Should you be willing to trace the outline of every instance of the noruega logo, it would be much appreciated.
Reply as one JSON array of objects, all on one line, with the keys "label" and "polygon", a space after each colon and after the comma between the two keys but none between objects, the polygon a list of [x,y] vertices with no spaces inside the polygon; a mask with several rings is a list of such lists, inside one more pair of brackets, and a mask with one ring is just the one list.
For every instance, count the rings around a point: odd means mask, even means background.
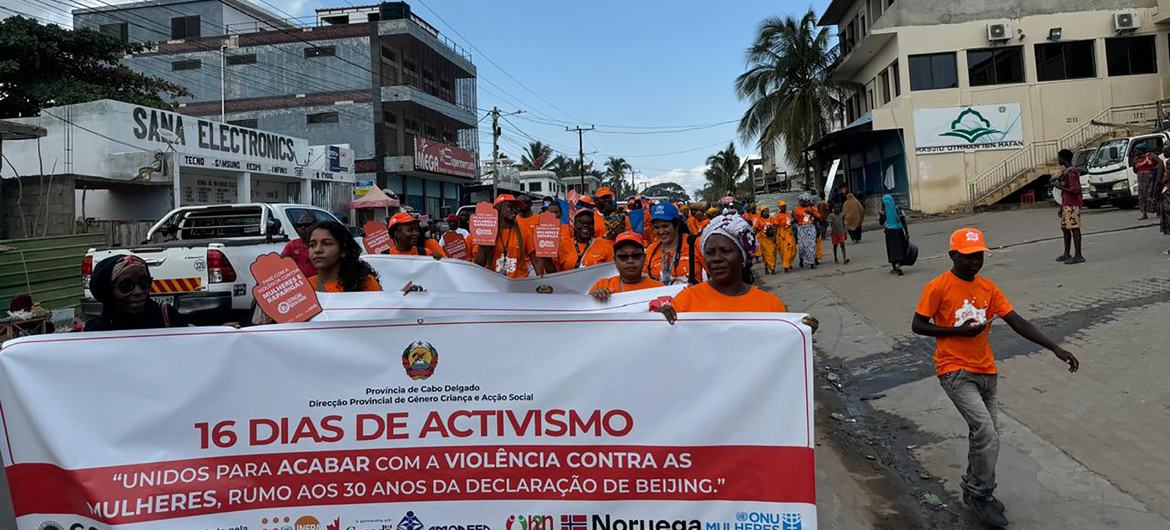
[{"label": "noruega logo", "polygon": [[689,520],[639,519],[613,519],[608,515],[593,515],[592,522],[592,530],[702,530],[700,521],[695,519]]}]

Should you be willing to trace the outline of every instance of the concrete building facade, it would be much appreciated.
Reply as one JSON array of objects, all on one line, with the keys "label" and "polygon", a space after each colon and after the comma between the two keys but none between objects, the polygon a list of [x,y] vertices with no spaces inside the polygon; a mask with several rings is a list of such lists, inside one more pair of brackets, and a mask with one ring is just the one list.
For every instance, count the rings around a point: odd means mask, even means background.
[{"label": "concrete building facade", "polygon": [[951,3],[922,0],[832,0],[819,24],[836,26],[841,56],[831,76],[855,83],[861,89],[843,95],[847,126],[810,147],[825,161],[841,157],[848,184],[868,195],[892,192],[914,209],[932,213],[967,206],[980,200],[988,188],[1007,184],[1017,167],[1055,162],[1055,146],[1075,148],[1094,139],[1091,135],[1078,135],[1090,122],[1111,116],[1110,111],[1128,111],[1126,122],[1154,121],[1153,105],[1166,97],[1170,67],[1169,10],[1154,0],[997,0]]},{"label": "concrete building facade", "polygon": [[122,30],[129,41],[154,43],[148,51],[124,59],[126,64],[137,71],[167,79],[187,88],[191,95],[181,100],[180,113],[305,138],[312,144],[346,144],[353,150],[358,181],[370,180],[396,193],[406,204],[425,214],[440,215],[458,208],[462,186],[477,182],[476,69],[468,54],[446,39],[402,2],[319,10],[312,20],[283,19],[239,0],[151,0],[134,4],[74,10],[74,26],[112,32]]}]

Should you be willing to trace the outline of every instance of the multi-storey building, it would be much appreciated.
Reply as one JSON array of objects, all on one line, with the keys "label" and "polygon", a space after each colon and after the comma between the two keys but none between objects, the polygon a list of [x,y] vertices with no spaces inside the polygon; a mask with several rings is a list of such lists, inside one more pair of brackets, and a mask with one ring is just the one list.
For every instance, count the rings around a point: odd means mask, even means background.
[{"label": "multi-storey building", "polygon": [[1167,96],[1166,72],[1170,71],[1170,41],[1167,37],[1170,3],[1165,0],[1078,0],[947,2],[928,0],[832,0],[819,24],[836,26],[841,55],[831,75],[855,83],[860,89],[844,95],[847,127],[827,136],[810,148],[825,162],[840,157],[850,186],[872,196],[892,191],[915,209],[931,212],[994,202],[1028,186],[1033,167],[1052,165],[1058,148],[1077,149],[1100,139],[1099,129],[1089,130],[1092,122],[1155,123],[1156,103]]},{"label": "multi-storey building", "polygon": [[125,58],[125,64],[138,71],[163,78],[183,86],[192,94],[181,99],[181,113],[307,139],[310,144],[346,144],[353,150],[358,181],[372,181],[395,192],[406,205],[435,216],[457,208],[462,186],[477,182],[476,69],[468,54],[443,37],[404,2],[319,10],[311,20],[286,19],[242,0],[149,0],[144,2],[74,10],[74,27],[99,29],[134,42],[151,43],[147,51]]}]

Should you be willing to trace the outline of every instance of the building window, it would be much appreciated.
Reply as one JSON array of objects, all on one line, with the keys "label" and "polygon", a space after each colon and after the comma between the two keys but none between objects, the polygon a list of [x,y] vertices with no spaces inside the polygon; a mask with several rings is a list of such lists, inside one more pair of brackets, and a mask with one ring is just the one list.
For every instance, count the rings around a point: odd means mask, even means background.
[{"label": "building window", "polygon": [[542,182],[532,182],[528,184],[528,191],[535,192],[542,192]]},{"label": "building window", "polygon": [[175,40],[182,39],[197,38],[201,36],[200,29],[200,16],[187,16],[185,17],[175,17],[171,19],[171,39]]},{"label": "building window", "polygon": [[258,119],[239,119],[237,120],[228,120],[227,123],[233,125],[254,129],[258,128]]},{"label": "building window", "polygon": [[339,112],[323,112],[321,113],[307,114],[307,124],[330,123],[339,123]]},{"label": "building window", "polygon": [[911,91],[954,88],[958,87],[956,67],[956,58],[954,52],[930,54],[909,56]]},{"label": "building window", "polygon": [[116,38],[124,42],[128,41],[128,24],[124,22],[120,23],[102,24],[99,28],[99,32]]},{"label": "building window", "polygon": [[392,62],[396,61],[396,56],[394,52],[390,48],[383,46],[381,50],[381,55],[385,58]]},{"label": "building window", "polygon": [[201,61],[196,59],[194,60],[189,60],[175,61],[171,63],[172,67],[172,71],[193,70],[197,69],[201,69]]},{"label": "building window", "polygon": [[1141,36],[1110,38],[1105,40],[1106,48],[1107,68],[1109,76],[1119,76],[1157,73],[1157,64],[1154,35],[1145,35]]},{"label": "building window", "polygon": [[332,56],[336,55],[336,46],[312,46],[304,48],[304,58],[312,58]]},{"label": "building window", "polygon": [[227,65],[237,65],[254,64],[257,62],[257,58],[256,54],[244,54],[240,55],[231,55],[227,56],[225,61]]},{"label": "building window", "polygon": [[397,124],[397,119],[396,115],[391,112],[384,112],[384,123]]},{"label": "building window", "polygon": [[898,62],[894,61],[890,68],[892,78],[893,76],[894,96],[896,97],[900,96],[901,92],[900,85],[900,74]]},{"label": "building window", "polygon": [[891,101],[891,92],[889,80],[889,71],[884,69],[879,76],[881,102],[883,105]]},{"label": "building window", "polygon": [[1038,81],[1050,81],[1096,77],[1094,49],[1094,41],[1090,40],[1053,43],[1045,43],[1035,45]]},{"label": "building window", "polygon": [[874,92],[872,88],[868,88],[867,91],[866,107],[867,111],[874,108]]},{"label": "building window", "polygon": [[1021,46],[971,50],[967,51],[969,86],[981,86],[1024,82],[1023,50]]}]

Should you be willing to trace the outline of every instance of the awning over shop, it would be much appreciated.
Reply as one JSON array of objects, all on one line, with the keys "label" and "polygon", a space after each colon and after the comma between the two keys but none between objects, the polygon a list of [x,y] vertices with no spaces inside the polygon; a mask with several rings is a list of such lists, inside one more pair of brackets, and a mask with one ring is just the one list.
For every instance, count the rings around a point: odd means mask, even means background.
[{"label": "awning over shop", "polygon": [[835,152],[843,152],[856,147],[853,143],[859,140],[864,140],[869,134],[873,132],[872,115],[867,113],[844,128],[825,135],[819,140],[807,147],[805,151],[819,154],[831,154]]}]

